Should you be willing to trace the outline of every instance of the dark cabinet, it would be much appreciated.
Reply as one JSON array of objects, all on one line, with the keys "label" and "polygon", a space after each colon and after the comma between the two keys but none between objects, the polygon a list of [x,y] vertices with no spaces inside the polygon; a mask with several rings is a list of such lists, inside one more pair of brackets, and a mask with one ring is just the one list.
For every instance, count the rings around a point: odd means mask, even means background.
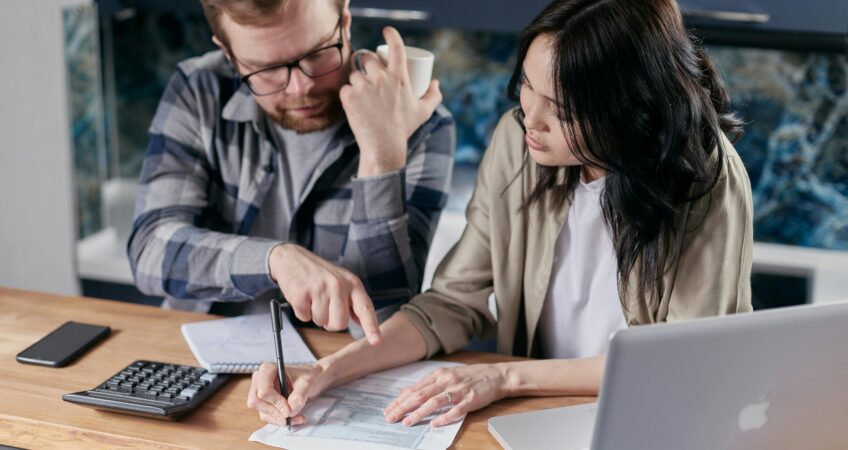
[{"label": "dark cabinet", "polygon": [[811,33],[844,34],[848,33],[848,0],[678,0],[688,23],[697,26],[715,26],[798,33]]},{"label": "dark cabinet", "polygon": [[[678,0],[688,24],[701,27],[721,27],[802,33],[848,34],[848,0]],[[510,32],[515,32],[523,28],[548,4],[548,0],[374,0],[351,0],[351,7],[356,16],[387,20],[405,21],[423,26]]]},{"label": "dark cabinet", "polygon": [[[703,28],[729,28],[742,30],[837,35],[848,35],[848,0],[678,0],[688,24]],[[449,28],[513,33],[522,29],[548,4],[550,0],[350,0],[351,10],[358,19],[380,21],[386,23],[404,23],[412,26]],[[151,8],[171,10],[200,10],[198,0],[97,0],[102,14],[110,15],[126,8]]]},{"label": "dark cabinet", "polygon": [[548,4],[548,0],[495,1],[489,0],[351,0],[350,7],[355,18],[370,20],[386,20],[404,23],[411,26],[452,28],[457,29],[515,33],[531,22],[534,17]]}]

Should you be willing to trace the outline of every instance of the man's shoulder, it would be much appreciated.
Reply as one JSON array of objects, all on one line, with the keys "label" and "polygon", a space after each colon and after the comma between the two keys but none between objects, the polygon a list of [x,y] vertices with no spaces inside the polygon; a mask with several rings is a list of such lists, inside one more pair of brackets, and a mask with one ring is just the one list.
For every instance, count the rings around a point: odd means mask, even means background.
[{"label": "man's shoulder", "polygon": [[232,80],[235,74],[230,64],[221,50],[214,50],[201,55],[184,60],[177,64],[178,69],[185,77],[190,79],[201,77],[206,78],[225,79]]},{"label": "man's shoulder", "polygon": [[215,50],[202,55],[184,60],[177,64],[176,71],[169,84],[170,95],[166,94],[166,98],[183,97],[196,99],[206,107],[222,108],[233,95],[237,89],[238,83],[237,75],[221,50]]}]

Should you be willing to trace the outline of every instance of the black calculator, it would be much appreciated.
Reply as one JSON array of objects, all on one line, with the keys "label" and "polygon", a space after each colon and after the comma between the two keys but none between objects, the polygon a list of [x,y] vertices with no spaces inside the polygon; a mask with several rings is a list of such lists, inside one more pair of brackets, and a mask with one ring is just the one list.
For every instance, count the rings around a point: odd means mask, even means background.
[{"label": "black calculator", "polygon": [[208,373],[204,368],[140,360],[134,362],[101,384],[90,390],[65,394],[62,400],[97,409],[163,419],[176,420],[197,407],[223,385],[228,379],[229,375]]}]

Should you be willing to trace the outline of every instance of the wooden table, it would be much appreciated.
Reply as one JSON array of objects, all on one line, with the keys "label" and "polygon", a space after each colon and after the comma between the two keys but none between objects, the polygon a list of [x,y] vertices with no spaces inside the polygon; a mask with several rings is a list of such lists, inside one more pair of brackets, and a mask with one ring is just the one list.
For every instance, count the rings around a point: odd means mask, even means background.
[{"label": "wooden table", "polygon": [[[193,413],[177,423],[98,411],[65,402],[61,398],[63,394],[92,388],[134,360],[140,359],[197,365],[180,332],[180,323],[214,318],[214,316],[115,302],[6,289],[0,288],[0,444],[39,449],[100,448],[270,448],[247,440],[248,436],[263,425],[256,414],[247,408],[245,402],[250,382],[250,376],[235,377]],[[20,364],[15,359],[16,354],[68,320],[107,325],[112,328],[112,335],[71,365],[59,369]],[[493,416],[595,401],[590,397],[549,397],[545,398],[519,398],[502,401],[469,415],[459,432],[452,449],[497,448],[497,444],[487,431],[487,419]],[[301,334],[317,357],[327,356],[352,340],[347,334],[304,329]],[[504,361],[517,359],[496,354],[461,352],[441,359],[466,363],[480,363]]]}]

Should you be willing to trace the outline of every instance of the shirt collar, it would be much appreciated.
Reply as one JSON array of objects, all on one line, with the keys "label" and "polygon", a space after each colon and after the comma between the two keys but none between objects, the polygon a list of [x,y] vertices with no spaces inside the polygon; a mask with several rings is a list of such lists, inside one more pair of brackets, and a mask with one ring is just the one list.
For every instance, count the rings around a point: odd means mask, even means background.
[{"label": "shirt collar", "polygon": [[242,83],[226,104],[222,112],[222,118],[228,121],[239,122],[258,122],[263,118],[264,114],[250,92],[246,85]]}]

